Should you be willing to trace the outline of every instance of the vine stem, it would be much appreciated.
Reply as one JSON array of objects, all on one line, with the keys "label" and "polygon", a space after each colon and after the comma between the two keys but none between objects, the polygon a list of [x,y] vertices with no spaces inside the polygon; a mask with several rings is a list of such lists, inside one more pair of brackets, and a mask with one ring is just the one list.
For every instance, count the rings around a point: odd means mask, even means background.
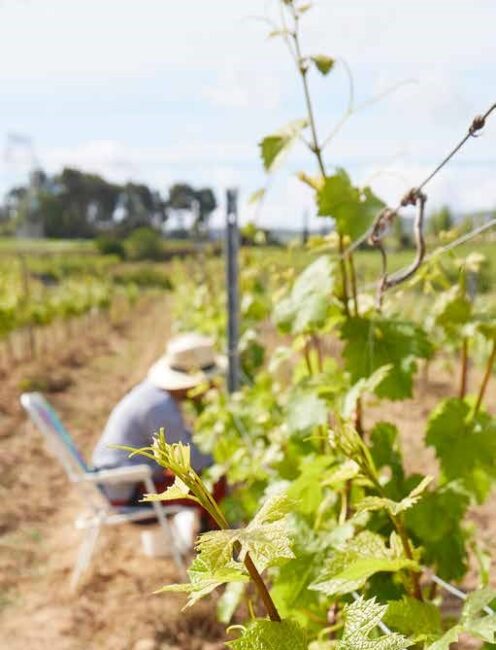
[{"label": "vine stem", "polygon": [[[410,560],[414,560],[412,548],[401,514],[395,515],[390,512],[388,512],[389,517],[394,527],[400,538],[405,555]],[[418,601],[423,601],[423,598],[420,583],[420,577],[418,573],[410,569],[409,573],[413,589],[413,595]],[[385,493],[377,478],[369,473],[369,478],[372,482],[378,493],[384,498],[386,497]]]},{"label": "vine stem", "polygon": [[317,355],[317,360],[318,370],[321,374],[324,368],[323,363],[323,357],[322,344],[320,339],[318,335],[313,334],[312,339],[313,345]]},{"label": "vine stem", "polygon": [[[299,35],[299,17],[293,4],[290,5],[294,24],[294,29],[291,34],[293,39],[295,59],[298,71],[302,80],[304,95],[312,141],[310,145],[310,149],[315,155],[321,175],[325,179],[327,175],[325,164],[323,158],[322,148],[319,143],[315,116],[308,81],[308,65],[302,54]],[[348,281],[346,265],[343,256],[345,249],[343,236],[339,234],[340,266],[340,270],[342,278],[343,292],[343,298],[345,313],[349,316],[348,299]]]},{"label": "vine stem", "polygon": [[478,395],[476,404],[474,408],[474,418],[478,412],[481,406],[491,375],[493,366],[495,362],[496,358],[496,339],[494,339],[493,344],[492,350],[487,363],[486,368],[481,386]]},{"label": "vine stem", "polygon": [[[353,310],[354,316],[358,317],[359,313],[358,299],[357,282],[353,254],[350,252],[345,255],[348,262],[350,273],[350,281],[353,303]],[[361,438],[364,438],[362,400],[359,396],[357,402],[355,420],[355,427]]]},{"label": "vine stem", "polygon": [[[410,541],[403,522],[401,516],[395,516],[391,514],[390,517],[393,524],[400,538],[406,557],[410,560],[414,560]],[[419,574],[414,571],[410,571],[410,575],[413,587],[414,596],[418,601],[423,601],[423,598],[420,583]]]},{"label": "vine stem", "polygon": [[[264,581],[249,554],[247,552],[244,559],[244,564],[258,592],[268,614],[270,619],[275,622],[281,622],[281,617],[275,605]],[[219,528],[224,530],[229,528],[228,523],[214,498],[205,488],[200,478],[195,474],[194,483],[199,492],[205,498],[200,500],[202,505],[212,517]],[[235,546],[236,553],[240,551],[241,547],[237,542]]]},{"label": "vine stem", "polygon": [[468,367],[468,341],[467,337],[464,337],[462,342],[461,359],[461,374],[460,383],[459,398],[464,399],[466,395],[467,389]]},{"label": "vine stem", "polygon": [[363,418],[363,408],[362,399],[359,397],[357,400],[355,414],[355,427],[357,432],[363,440],[364,437]]},{"label": "vine stem", "polygon": [[354,315],[357,316],[359,315],[358,297],[357,280],[354,261],[352,252],[345,255],[347,256],[350,273],[350,277],[352,294],[353,301]]},{"label": "vine stem", "polygon": [[345,315],[349,316],[348,293],[348,280],[346,267],[345,254],[344,238],[340,233],[338,242],[339,244],[339,257],[341,273],[342,281],[342,295],[344,306]]},{"label": "vine stem", "polygon": [[310,342],[308,339],[306,342],[305,340],[304,351],[304,357],[308,373],[310,377],[314,374],[311,361],[310,352]]}]

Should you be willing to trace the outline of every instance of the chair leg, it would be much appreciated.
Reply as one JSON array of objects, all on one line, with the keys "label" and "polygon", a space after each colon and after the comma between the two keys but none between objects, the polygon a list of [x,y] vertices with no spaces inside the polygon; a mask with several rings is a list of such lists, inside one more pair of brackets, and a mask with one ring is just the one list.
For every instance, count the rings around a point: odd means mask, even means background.
[{"label": "chair leg", "polygon": [[[186,570],[178,540],[178,536],[173,533],[170,522],[165,515],[161,505],[159,502],[154,501],[152,504],[154,510],[159,524],[166,539],[171,548],[174,561],[183,578],[187,576]],[[147,477],[144,481],[145,486],[149,493],[154,493],[156,490],[154,485],[150,478]]]},{"label": "chair leg", "polygon": [[179,536],[173,532],[171,524],[167,517],[163,517],[163,520],[159,522],[163,532],[172,548],[172,553],[174,561],[182,576],[185,577],[187,576],[185,564],[183,558],[182,551],[180,548],[178,541]]},{"label": "chair leg", "polygon": [[90,564],[96,545],[101,528],[101,523],[99,520],[96,524],[92,525],[85,530],[83,540],[81,544],[75,566],[71,577],[70,586],[71,591],[75,591],[83,574],[87,569]]}]

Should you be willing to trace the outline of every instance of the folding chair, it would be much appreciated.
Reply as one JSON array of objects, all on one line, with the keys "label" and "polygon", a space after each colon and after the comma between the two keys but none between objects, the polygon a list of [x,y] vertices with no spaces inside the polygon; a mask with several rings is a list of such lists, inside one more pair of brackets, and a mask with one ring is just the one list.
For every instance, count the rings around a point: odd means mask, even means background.
[{"label": "folding chair", "polygon": [[70,481],[77,486],[85,501],[86,511],[75,520],[75,527],[83,531],[83,538],[70,582],[71,590],[75,589],[81,577],[90,564],[102,526],[137,522],[156,517],[166,541],[170,546],[175,563],[183,574],[185,570],[181,550],[178,543],[179,535],[174,535],[168,515],[176,514],[185,507],[172,505],[165,506],[158,502],[152,502],[152,508],[144,506],[116,507],[112,505],[105,495],[102,486],[119,483],[144,483],[147,493],[156,493],[156,489],[151,477],[151,468],[146,464],[96,471],[88,467],[69,433],[65,428],[55,410],[40,393],[23,393],[20,399],[21,404],[43,436],[54,456],[60,461]]}]

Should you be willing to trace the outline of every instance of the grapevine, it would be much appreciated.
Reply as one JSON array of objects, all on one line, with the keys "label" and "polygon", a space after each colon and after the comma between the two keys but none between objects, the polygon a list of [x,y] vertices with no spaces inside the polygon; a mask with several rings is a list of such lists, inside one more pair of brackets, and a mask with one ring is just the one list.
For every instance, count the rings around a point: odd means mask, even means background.
[{"label": "grapevine", "polygon": [[[311,650],[418,647],[445,650],[464,633],[493,645],[496,640],[496,616],[490,606],[496,595],[481,571],[480,588],[469,594],[456,622],[446,619],[438,585],[463,581],[468,571],[469,550],[478,540],[467,524],[467,511],[488,498],[496,480],[496,419],[488,409],[488,389],[496,357],[496,325],[492,308],[471,300],[467,290],[467,274],[480,274],[483,261],[472,257],[426,256],[423,228],[426,180],[401,203],[418,204],[417,249],[413,263],[397,275],[388,275],[382,235],[396,214],[368,187],[357,187],[343,168],[330,175],[324,157],[327,140],[320,137],[312,101],[311,75],[330,76],[340,63],[336,57],[302,52],[300,26],[310,5],[290,0],[280,0],[281,21],[271,31],[285,42],[302,83],[304,116],[264,138],[259,145],[264,166],[271,175],[287,149],[302,141],[313,156],[317,172],[300,171],[299,177],[314,190],[318,214],[332,224],[335,231],[317,246],[336,250],[317,256],[299,274],[270,261],[260,264],[255,252],[244,255],[241,275],[244,384],[232,398],[220,390],[209,390],[196,424],[196,443],[216,460],[209,477],[193,477],[186,450],[167,443],[167,432],[158,434],[154,446],[142,451],[176,474],[176,484],[159,498],[194,498],[219,522],[219,530],[199,536],[188,584],[165,586],[163,590],[189,593],[188,607],[220,586],[225,590],[218,603],[221,621],[236,621],[228,646],[237,650],[278,647]],[[425,447],[434,451],[440,469],[432,477],[408,473],[401,449],[401,433],[388,416],[387,402],[408,400],[418,388],[418,366],[446,357],[462,359],[459,391],[439,403],[419,426]],[[223,296],[215,299],[216,267],[185,273],[181,285],[191,288],[176,299],[181,327],[200,329],[222,340],[225,329]],[[363,242],[371,233],[384,261],[377,301],[360,281],[359,255],[353,242]],[[233,491],[219,509],[208,494],[208,482],[225,473]],[[400,284],[427,308],[418,313],[392,289]],[[480,377],[468,384],[466,369],[476,349],[481,366]],[[371,401],[381,404],[381,417],[372,416]],[[493,109],[475,123],[480,131]],[[438,173],[460,146],[434,170]],[[200,287],[195,284],[196,273],[204,279]]]}]

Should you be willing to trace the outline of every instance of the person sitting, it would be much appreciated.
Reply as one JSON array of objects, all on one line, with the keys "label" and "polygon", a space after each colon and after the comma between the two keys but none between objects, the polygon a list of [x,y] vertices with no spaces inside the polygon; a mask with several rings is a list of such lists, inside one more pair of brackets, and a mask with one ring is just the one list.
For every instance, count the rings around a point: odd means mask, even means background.
[{"label": "person sitting", "polygon": [[[180,442],[191,444],[191,466],[199,473],[213,463],[212,458],[201,453],[192,441],[192,436],[185,423],[181,411],[181,404],[187,397],[190,390],[210,381],[223,370],[225,364],[223,358],[215,354],[212,339],[193,333],[186,333],[171,339],[167,345],[165,354],[150,369],[146,378],[128,392],[113,409],[92,456],[93,467],[98,470],[148,463],[152,470],[152,478],[158,491],[163,492],[175,479],[150,458],[138,454],[131,456],[125,451],[111,447],[118,444],[140,449],[153,443],[153,434],[163,427],[169,443]],[[105,487],[106,495],[114,506],[137,506],[143,496],[143,485],[124,483]],[[221,500],[224,488],[222,481],[214,489],[214,498]]]}]

